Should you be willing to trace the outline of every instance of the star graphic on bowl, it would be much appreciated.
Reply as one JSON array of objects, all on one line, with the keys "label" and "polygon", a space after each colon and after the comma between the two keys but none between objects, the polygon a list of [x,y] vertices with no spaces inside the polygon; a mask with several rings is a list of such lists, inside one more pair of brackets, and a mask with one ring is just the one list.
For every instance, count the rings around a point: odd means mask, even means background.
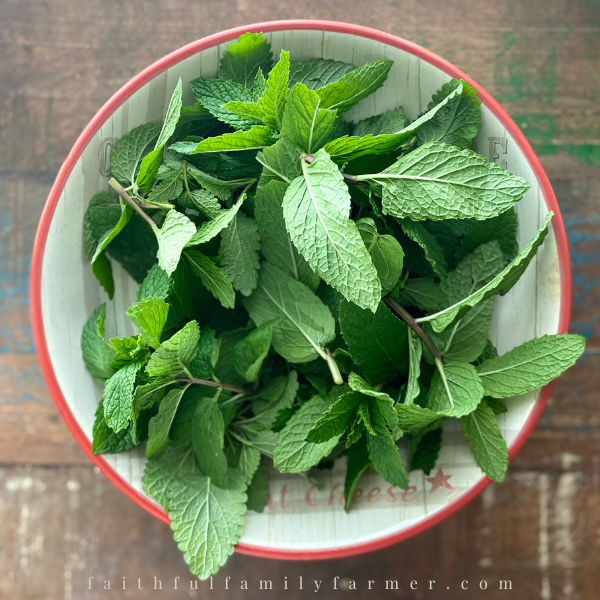
[{"label": "star graphic on bowl", "polygon": [[449,478],[453,475],[444,475],[443,471],[440,467],[434,477],[427,478],[427,481],[431,483],[432,487],[429,493],[432,493],[439,488],[455,489],[448,483]]}]

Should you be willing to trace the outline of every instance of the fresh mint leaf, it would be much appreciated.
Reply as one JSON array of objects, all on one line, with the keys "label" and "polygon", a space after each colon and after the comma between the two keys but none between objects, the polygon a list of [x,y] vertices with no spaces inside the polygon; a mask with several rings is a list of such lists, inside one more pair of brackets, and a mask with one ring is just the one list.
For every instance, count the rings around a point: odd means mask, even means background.
[{"label": "fresh mint leaf", "polygon": [[585,339],[579,335],[565,334],[547,335],[529,341],[496,358],[488,359],[476,368],[483,385],[484,395],[496,398],[506,398],[522,394],[539,388],[547,384],[573,365],[585,349]]},{"label": "fresh mint leaf", "polygon": [[146,455],[148,459],[158,455],[164,451],[169,442],[169,432],[178,407],[183,396],[189,387],[189,384],[181,388],[178,387],[170,390],[160,401],[159,406],[158,413],[150,419],[148,433],[148,442],[146,448]]},{"label": "fresh mint leaf", "polygon": [[322,443],[334,438],[339,438],[351,425],[356,417],[359,405],[363,399],[363,395],[355,391],[350,391],[340,396],[323,414],[308,433],[305,440],[312,443]]},{"label": "fresh mint leaf", "polygon": [[416,221],[428,219],[437,220],[456,218],[472,218],[483,220],[494,217],[513,207],[515,203],[522,199],[530,186],[525,180],[510,173],[500,166],[469,150],[458,150],[452,146],[433,141],[417,148],[377,175],[359,175],[356,180],[375,182],[376,193],[381,185],[384,213],[400,218],[408,218]]},{"label": "fresh mint leaf", "polygon": [[309,166],[302,160],[303,176],[295,179],[286,191],[283,202],[283,213],[287,228],[293,243],[312,269],[327,283],[336,289],[348,300],[362,307],[375,311],[381,297],[381,285],[375,268],[354,222],[349,219],[351,204],[350,195],[340,172],[325,151],[318,151]]},{"label": "fresh mint leaf", "polygon": [[508,412],[508,409],[506,405],[502,400],[490,397],[485,397],[485,395],[483,399],[487,405],[493,410],[495,414],[500,414]]},{"label": "fresh mint leaf", "polygon": [[422,344],[419,338],[408,327],[407,331],[408,335],[409,357],[409,367],[408,378],[404,398],[404,405],[408,406],[413,404],[414,400],[418,397],[420,392],[419,379],[421,372],[420,366],[423,350]]},{"label": "fresh mint leaf", "polygon": [[473,140],[481,126],[481,102],[477,95],[477,91],[463,80],[453,79],[434,94],[428,107],[428,111],[452,94],[462,83],[462,91],[458,96],[454,96],[436,115],[421,126],[417,132],[418,139],[421,144],[434,141],[442,142],[463,148],[470,148]]},{"label": "fresh mint leaf", "polygon": [[446,296],[439,284],[435,282],[432,278],[424,277],[408,279],[398,291],[396,298],[401,305],[415,307],[425,311],[437,311],[443,309],[446,305]]},{"label": "fresh mint leaf", "polygon": [[187,249],[184,254],[185,259],[191,270],[200,280],[205,288],[226,308],[234,308],[235,300],[235,293],[231,282],[224,270],[217,267],[211,259],[195,249]]},{"label": "fresh mint leaf", "polygon": [[248,510],[252,510],[259,513],[263,512],[269,498],[269,484],[268,469],[264,457],[262,457],[251,481],[248,487],[247,494],[248,498],[247,503]]},{"label": "fresh mint leaf", "polygon": [[253,383],[257,381],[261,368],[270,348],[272,338],[273,322],[267,322],[251,332],[242,340],[236,344],[234,352],[234,362],[236,370],[240,376],[249,382]]},{"label": "fresh mint leaf", "polygon": [[365,471],[372,466],[368,452],[365,438],[363,437],[360,441],[352,445],[348,451],[347,469],[344,487],[345,511],[349,512],[353,500],[356,487],[360,478]]},{"label": "fresh mint leaf", "polygon": [[425,255],[426,260],[430,263],[435,273],[442,279],[446,277],[448,270],[443,250],[433,235],[429,233],[425,227],[421,223],[413,221],[409,219],[401,219],[399,222],[404,233],[413,241],[421,247]]},{"label": "fresh mint leaf", "polygon": [[207,397],[200,399],[195,410],[192,427],[192,437],[195,454],[201,470],[213,480],[214,484],[222,488],[227,488],[227,459],[224,452],[224,433],[225,429],[223,417],[215,398]]},{"label": "fresh mint leaf", "polygon": [[237,374],[235,367],[234,351],[236,344],[247,335],[246,329],[237,329],[232,331],[227,331],[219,335],[220,348],[219,352],[218,361],[214,369],[214,373],[218,381],[223,381],[231,384],[242,385],[246,382]]},{"label": "fresh mint leaf", "polygon": [[112,229],[106,230],[104,234],[100,238],[92,258],[92,266],[95,263],[113,239],[121,232],[132,216],[133,211],[132,207],[120,200],[121,213],[119,219]]},{"label": "fresh mint leaf", "polygon": [[139,417],[140,413],[151,408],[156,404],[161,401],[168,390],[167,388],[175,384],[174,380],[170,378],[156,380],[155,382],[143,385],[139,385],[135,388],[134,397],[132,405],[132,416],[134,425]]},{"label": "fresh mint leaf", "polygon": [[110,166],[113,177],[125,187],[129,187],[135,183],[138,169],[140,164],[152,145],[159,136],[161,129],[160,125],[148,123],[135,128],[121,138],[113,148],[110,155]]},{"label": "fresh mint leaf", "polygon": [[165,271],[157,265],[154,265],[149,271],[139,288],[137,294],[137,300],[141,301],[147,298],[153,297],[165,300],[168,296],[172,285],[172,281]]},{"label": "fresh mint leaf", "polygon": [[220,352],[221,341],[215,337],[215,331],[207,327],[203,327],[200,336],[198,344],[198,351],[196,355],[189,364],[188,368],[193,377],[201,379],[212,379],[213,371],[217,364]]},{"label": "fresh mint leaf", "polygon": [[340,435],[336,436],[325,442],[316,444],[305,441],[307,434],[311,430],[328,407],[328,401],[316,395],[303,405],[291,418],[278,436],[274,454],[274,465],[281,473],[298,473],[306,471],[328,455],[338,443]]},{"label": "fresh mint leaf", "polygon": [[266,429],[272,428],[282,412],[291,408],[295,400],[299,387],[297,371],[291,371],[286,377],[282,376],[276,378],[260,392],[260,397],[253,401],[252,407],[255,414],[255,421],[257,425]]},{"label": "fresh mint leaf", "polygon": [[389,293],[396,285],[402,273],[404,258],[404,253],[400,244],[392,235],[383,234],[379,234],[374,221],[368,218],[364,218],[356,222],[356,225],[374,265],[381,283],[382,295]]},{"label": "fresh mint leaf", "polygon": [[399,106],[385,113],[367,118],[360,121],[354,126],[353,136],[362,137],[366,135],[370,135],[374,136],[395,134],[405,128],[409,125],[409,120],[405,115],[402,107]]},{"label": "fresh mint leaf", "polygon": [[230,209],[221,209],[211,220],[204,223],[200,226],[187,243],[187,247],[189,247],[205,243],[209,241],[215,237],[230,225],[234,220],[246,197],[244,193],[235,204]]},{"label": "fresh mint leaf", "polygon": [[549,212],[541,228],[518,256],[501,272],[488,283],[472,294],[449,307],[432,315],[418,319],[417,322],[430,322],[435,332],[441,332],[458,317],[480,302],[498,293],[505,294],[513,287],[524,272],[542,244],[548,233],[548,226],[554,213]]},{"label": "fresh mint leaf", "polygon": [[104,413],[107,425],[116,433],[126,428],[131,420],[131,408],[133,400],[133,394],[135,383],[137,373],[144,367],[145,359],[140,359],[122,367],[113,375],[108,380],[105,387],[102,398],[102,402],[104,407]]},{"label": "fresh mint leaf", "polygon": [[174,132],[180,117],[182,106],[182,81],[180,77],[169,103],[161,131],[156,142],[154,150],[144,157],[141,162],[139,172],[136,178],[136,184],[142,191],[147,192],[151,189],[161,163],[163,156],[163,150],[165,145]]},{"label": "fresh mint leaf", "polygon": [[181,195],[177,198],[177,202],[184,208],[190,208],[198,210],[206,215],[210,219],[214,219],[221,212],[221,206],[217,198],[212,193],[205,189],[188,190],[184,190]]},{"label": "fresh mint leaf", "polygon": [[184,153],[193,155],[203,153],[262,149],[273,144],[275,140],[272,136],[269,128],[261,125],[254,125],[249,130],[232,133],[226,133],[219,136],[206,138],[197,144],[192,150]]},{"label": "fresh mint leaf", "polygon": [[152,208],[163,208],[168,209],[173,208],[171,202],[177,199],[181,194],[183,190],[183,182],[180,171],[173,171],[166,174],[157,185],[154,186],[148,195],[143,205]]},{"label": "fresh mint leaf", "polygon": [[280,268],[288,275],[301,282],[314,291],[318,285],[320,278],[314,274],[302,256],[295,248],[286,229],[282,208],[282,203],[287,187],[283,182],[273,180],[258,186],[254,200],[254,213],[261,240],[261,251],[267,261]]},{"label": "fresh mint leaf", "polygon": [[167,320],[169,305],[161,299],[154,297],[148,297],[133,304],[126,312],[126,313],[138,328],[142,337],[146,344],[155,349],[160,346],[160,339],[162,332]]},{"label": "fresh mint leaf", "polygon": [[409,445],[409,458],[410,470],[421,469],[427,477],[435,466],[440,452],[443,432],[442,428],[437,428],[421,436],[411,438]]},{"label": "fresh mint leaf", "polygon": [[460,421],[472,453],[478,465],[486,475],[495,481],[500,482],[504,479],[508,465],[508,451],[506,442],[502,436],[493,409],[485,402],[481,402],[473,412],[466,416],[461,417]]},{"label": "fresh mint leaf", "polygon": [[86,322],[83,328],[81,336],[81,349],[84,362],[89,372],[97,381],[104,382],[112,377],[116,371],[110,366],[115,356],[115,352],[112,346],[105,341],[105,330],[106,308],[106,304],[102,304],[96,308],[92,315]]},{"label": "fresh mint leaf", "polygon": [[116,433],[107,425],[104,415],[104,409],[102,401],[98,405],[95,415],[95,419],[93,427],[92,454],[104,454],[124,452],[138,445],[142,441],[139,436],[135,434],[132,425]]},{"label": "fresh mint leaf", "polygon": [[394,406],[394,400],[387,394],[371,386],[361,377],[355,373],[351,373],[348,378],[348,384],[352,390],[359,392],[364,396],[368,396],[369,418],[374,428],[379,429],[385,428],[393,430],[397,427],[397,415]]},{"label": "fresh mint leaf", "polygon": [[428,398],[428,407],[433,411],[443,416],[461,417],[473,412],[483,397],[484,389],[475,367],[466,363],[450,362],[442,367],[444,375],[437,371],[432,380]]},{"label": "fresh mint leaf", "polygon": [[404,432],[417,435],[420,434],[430,426],[440,420],[440,415],[433,410],[427,408],[423,408],[415,404],[396,404],[395,408],[397,415],[397,425],[400,430]]},{"label": "fresh mint leaf", "polygon": [[407,474],[400,455],[399,450],[389,432],[384,431],[376,433],[378,435],[367,434],[367,446],[369,459],[373,467],[388,483],[406,490],[409,486],[409,482]]},{"label": "fresh mint leaf", "polygon": [[328,308],[306,286],[287,275],[277,267],[264,262],[261,268],[257,287],[250,297],[244,299],[244,305],[254,323],[259,326],[274,319],[278,319],[273,325],[273,346],[276,352],[290,362],[309,362],[318,356],[327,359],[323,348],[335,338],[335,322]]},{"label": "fresh mint leaf", "polygon": [[258,273],[260,266],[259,252],[260,248],[260,237],[256,221],[243,213],[238,212],[227,228],[223,230],[220,249],[221,259],[221,265],[234,287],[245,296],[249,296],[256,287],[258,282]]},{"label": "fresh mint leaf", "polygon": [[295,146],[292,142],[285,137],[281,137],[276,143],[271,146],[265,148],[257,154],[256,159],[263,167],[263,172],[260,179],[260,187],[268,183],[273,180],[287,183],[291,183],[294,179],[302,174],[302,170],[300,162],[300,156],[302,151]]},{"label": "fresh mint leaf", "polygon": [[361,100],[367,97],[383,85],[393,64],[391,60],[375,60],[360,67],[346,74],[339,80],[317,90],[323,108],[336,109],[339,115],[346,112]]},{"label": "fresh mint leaf", "polygon": [[162,343],[158,349],[153,353],[146,367],[146,372],[149,377],[160,377],[162,378],[179,376],[185,373],[187,366],[196,354],[198,341],[200,336],[198,325],[196,321],[190,321],[179,331],[170,338]]},{"label": "fresh mint leaf", "polygon": [[405,324],[394,316],[382,303],[378,305],[376,313],[361,309],[352,303],[341,302],[340,323],[342,334],[354,361],[358,364],[369,382],[375,385],[389,381],[401,374],[406,374],[408,370],[408,349],[407,328]]},{"label": "fresh mint leaf", "polygon": [[282,120],[281,136],[288,139],[293,144],[309,154],[314,153],[325,145],[336,126],[338,116],[336,111],[324,109],[321,105],[321,99],[317,92],[311,90],[301,83],[296,83],[288,94]]},{"label": "fresh mint leaf", "polygon": [[312,90],[319,89],[337,81],[356,68],[352,65],[338,61],[315,58],[311,59],[291,61],[290,64],[289,86],[292,87],[297,83],[302,83]]},{"label": "fresh mint leaf", "polygon": [[273,63],[270,43],[261,33],[252,33],[248,32],[239,37],[237,41],[230,44],[221,59],[218,75],[220,79],[231,80],[247,88],[251,88],[259,70],[265,73],[269,72]]},{"label": "fresh mint leaf", "polygon": [[118,338],[117,337],[109,339],[114,351],[114,357],[111,363],[112,368],[118,369],[145,356],[147,352],[146,344],[139,335],[134,336]]},{"label": "fresh mint leaf", "polygon": [[286,97],[288,92],[288,87],[290,71],[290,64],[289,53],[283,49],[280,54],[280,59],[270,72],[266,83],[267,87],[266,91],[259,101],[259,104],[263,111],[265,124],[272,129],[277,130],[281,130]]},{"label": "fresh mint leaf", "polygon": [[185,215],[171,208],[167,215],[160,229],[155,225],[153,229],[157,238],[159,246],[158,251],[158,264],[169,276],[173,273],[177,267],[183,249],[196,232],[196,228],[192,221]]}]

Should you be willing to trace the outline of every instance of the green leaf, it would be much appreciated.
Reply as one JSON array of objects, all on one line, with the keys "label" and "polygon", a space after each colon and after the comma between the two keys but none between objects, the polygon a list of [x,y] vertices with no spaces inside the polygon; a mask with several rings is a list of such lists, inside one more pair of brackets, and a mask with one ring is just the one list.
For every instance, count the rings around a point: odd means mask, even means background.
[{"label": "green leaf", "polygon": [[267,261],[280,268],[288,275],[301,282],[314,291],[321,279],[314,274],[304,259],[295,248],[286,229],[282,208],[282,201],[287,187],[285,183],[273,180],[265,184],[260,185],[257,189],[254,201],[254,213],[261,240],[261,251]]},{"label": "green leaf", "polygon": [[476,368],[483,385],[484,395],[496,398],[506,398],[522,394],[539,388],[545,385],[572,366],[585,349],[585,339],[578,335],[562,334],[557,335],[546,335],[529,341],[496,358],[488,359]]},{"label": "green leaf", "polygon": [[164,451],[168,444],[169,440],[169,432],[178,407],[182,398],[189,386],[189,385],[182,388],[175,388],[170,390],[160,401],[158,413],[149,420],[148,441],[146,448],[146,457],[151,458],[158,455]]},{"label": "green leaf", "polygon": [[396,404],[395,408],[397,415],[397,426],[401,431],[413,434],[420,434],[430,426],[440,420],[440,415],[436,412],[427,408],[423,408],[415,404]]},{"label": "green leaf", "polygon": [[472,412],[481,401],[484,392],[482,384],[476,370],[472,365],[465,363],[449,363],[443,366],[443,370],[447,385],[438,370],[432,380],[428,398],[428,407],[433,411],[441,415],[456,417],[461,417]]},{"label": "green leaf", "polygon": [[120,205],[121,213],[118,221],[113,228],[106,230],[99,240],[95,251],[92,257],[92,266],[95,263],[113,239],[121,232],[132,216],[133,208],[122,201],[120,201]]},{"label": "green leaf", "polygon": [[279,61],[270,72],[266,83],[267,87],[266,91],[259,101],[259,104],[263,111],[265,124],[272,129],[279,130],[281,129],[286,96],[288,92],[288,86],[290,70],[290,65],[289,52],[282,50]]},{"label": "green leaf", "polygon": [[402,107],[399,106],[385,113],[367,118],[362,120],[355,125],[353,133],[355,137],[362,137],[366,135],[376,136],[394,134],[401,131],[409,125],[409,121],[404,112]]},{"label": "green leaf", "polygon": [[494,412],[485,402],[481,402],[472,413],[459,419],[470,448],[477,463],[485,474],[495,481],[500,482],[504,479],[508,465],[508,451],[506,442],[502,436]]},{"label": "green leaf", "polygon": [[359,158],[366,155],[379,155],[392,153],[397,150],[414,135],[422,125],[431,119],[453,98],[462,91],[462,84],[438,104],[409,125],[394,132],[375,135],[368,133],[360,137],[352,136],[343,136],[328,143],[325,148],[337,162],[345,162]]},{"label": "green leaf", "polygon": [[315,58],[306,60],[290,61],[290,67],[289,84],[291,88],[297,83],[302,83],[312,90],[318,89],[337,81],[356,68],[352,65],[338,61]]},{"label": "green leaf", "polygon": [[127,365],[119,369],[107,382],[103,393],[102,400],[107,425],[117,433],[126,428],[131,420],[131,407],[133,400],[133,392],[137,373],[144,365],[145,360],[138,360]]},{"label": "green leaf", "polygon": [[205,189],[188,190],[184,190],[181,195],[177,198],[177,202],[184,208],[190,208],[198,210],[206,215],[209,219],[213,219],[218,216],[221,210],[221,206],[218,200],[212,193]]},{"label": "green leaf", "polygon": [[192,572],[203,580],[217,572],[231,554],[242,533],[246,508],[247,496],[245,492],[245,484],[240,476],[234,483],[230,481],[227,489],[218,488],[211,478],[198,475],[184,481],[174,479],[167,493],[170,510],[169,515],[176,542]]},{"label": "green leaf", "polygon": [[234,362],[236,370],[240,376],[249,382],[254,382],[258,381],[258,377],[262,366],[271,346],[273,322],[267,322],[251,332],[242,340],[236,344],[234,352]]},{"label": "green leaf", "polygon": [[246,198],[244,193],[230,209],[221,209],[211,220],[206,222],[201,225],[187,243],[187,247],[206,243],[215,237],[232,223],[243,203]]},{"label": "green leaf", "polygon": [[410,470],[421,469],[428,476],[435,466],[441,447],[442,436],[443,432],[442,428],[437,428],[423,435],[410,439],[409,450],[409,458]]},{"label": "green leaf", "polygon": [[396,297],[399,303],[404,306],[412,306],[427,311],[435,311],[440,310],[446,306],[446,298],[440,285],[430,278],[424,277],[407,279],[404,285],[398,292]]},{"label": "green leaf", "polygon": [[169,305],[161,299],[154,297],[149,297],[133,304],[126,312],[126,313],[138,328],[146,344],[155,349],[160,346],[160,337],[167,320]]},{"label": "green leaf", "polygon": [[221,341],[215,337],[215,331],[207,327],[203,327],[200,336],[198,344],[198,351],[196,355],[189,364],[188,368],[193,377],[201,379],[208,379],[212,378],[214,368],[215,368],[219,358]]},{"label": "green leaf", "polygon": [[276,352],[290,362],[308,362],[319,356],[326,359],[324,347],[335,338],[335,322],[328,308],[305,286],[287,275],[278,268],[266,262],[261,267],[257,288],[250,297],[244,299],[244,305],[254,323],[259,326],[274,319],[278,319],[273,325],[273,346]]},{"label": "green leaf", "polygon": [[238,131],[234,133],[226,133],[219,136],[211,137],[201,141],[192,150],[184,153],[193,155],[203,153],[246,150],[259,149],[272,145],[275,141],[268,127],[260,125],[255,125],[247,131]]},{"label": "green leaf", "polygon": [[376,270],[354,222],[349,218],[351,205],[350,195],[339,170],[324,151],[318,151],[310,165],[302,161],[303,177],[296,178],[286,191],[283,203],[283,213],[287,229],[294,244],[314,272],[321,276],[324,281],[336,289],[348,300],[375,312],[381,296],[381,287]]},{"label": "green leaf", "polygon": [[469,150],[459,150],[446,144],[431,142],[411,152],[377,175],[359,175],[356,179],[372,181],[383,188],[383,212],[399,218],[407,217],[416,221],[428,219],[435,220],[473,218],[483,220],[494,217],[507,210],[524,197],[530,186],[525,180],[510,173],[500,166]]},{"label": "green leaf", "polygon": [[420,366],[423,350],[421,340],[411,331],[413,330],[407,327],[409,352],[409,370],[407,384],[404,399],[404,405],[411,405],[418,396],[420,392],[419,379],[421,371]]},{"label": "green leaf", "polygon": [[274,465],[281,473],[299,473],[307,470],[315,465],[329,454],[337,444],[340,436],[336,436],[323,443],[314,444],[306,441],[306,436],[324,412],[328,407],[328,401],[316,395],[303,405],[291,418],[278,436],[274,454]]},{"label": "green leaf", "polygon": [[159,136],[161,129],[159,125],[148,123],[135,128],[118,141],[112,150],[110,156],[110,166],[113,177],[119,181],[124,187],[128,187],[136,182],[136,175],[140,164],[150,147]]},{"label": "green leaf", "polygon": [[112,274],[112,267],[110,262],[105,253],[101,253],[97,258],[97,259],[91,266],[93,274],[105,290],[110,299],[112,299],[114,295],[114,282]]},{"label": "green leaf", "polygon": [[321,99],[322,108],[336,109],[340,115],[346,112],[361,100],[367,97],[383,85],[393,64],[392,60],[375,60],[360,67],[343,76],[338,81],[318,89],[317,93]]},{"label": "green leaf", "polygon": [[361,309],[352,303],[342,302],[340,313],[340,321],[341,331],[353,359],[370,382],[375,385],[394,379],[399,374],[406,374],[408,370],[408,348],[407,329],[406,325],[394,316],[383,304],[379,304],[375,314]]},{"label": "green leaf", "polygon": [[263,457],[260,462],[249,485],[247,492],[248,499],[247,502],[247,508],[256,512],[262,513],[269,499],[269,486],[268,469],[264,457]]},{"label": "green leaf", "polygon": [[493,410],[495,414],[500,414],[508,412],[508,409],[506,405],[503,400],[498,399],[484,396],[483,400],[484,400],[487,405]]},{"label": "green leaf", "polygon": [[382,295],[389,293],[396,285],[402,273],[404,258],[404,253],[400,244],[393,236],[379,234],[373,220],[369,218],[365,218],[355,222],[363,241],[371,257],[381,283]]},{"label": "green leaf", "polygon": [[443,250],[434,236],[428,232],[422,224],[408,219],[401,219],[399,222],[403,231],[410,239],[418,244],[424,252],[426,260],[430,263],[435,273],[442,279],[446,277],[448,270]]},{"label": "green leaf", "polygon": [[352,424],[356,416],[359,405],[363,399],[363,395],[355,391],[351,391],[340,396],[323,414],[308,433],[305,440],[312,443],[322,443],[334,438],[339,438]]},{"label": "green leaf", "polygon": [[224,451],[224,434],[225,428],[222,414],[216,401],[210,397],[204,397],[198,402],[194,415],[192,427],[192,437],[195,454],[202,471],[213,480],[216,485],[223,488],[227,487],[227,461]]},{"label": "green leaf", "polygon": [[294,146],[292,142],[283,136],[273,145],[263,149],[256,157],[257,161],[264,167],[260,181],[261,187],[273,180],[289,183],[297,177],[302,175],[302,171],[300,161],[301,150]]},{"label": "green leaf", "polygon": [[95,415],[95,419],[93,429],[92,454],[104,454],[124,452],[140,444],[142,440],[135,434],[132,425],[116,433],[107,425],[104,415],[104,409],[102,400],[98,405]]},{"label": "green leaf", "polygon": [[440,312],[417,319],[418,322],[430,322],[435,332],[441,332],[458,317],[480,302],[498,293],[505,294],[513,287],[524,272],[542,244],[548,232],[548,225],[554,213],[549,212],[541,228],[518,256],[501,272],[488,283],[472,294]]},{"label": "green leaf", "polygon": [[224,307],[233,309],[235,302],[235,293],[231,282],[224,270],[217,267],[211,259],[195,249],[189,249],[185,251],[184,256],[190,266],[192,271],[201,281],[203,285],[215,298],[219,300]]},{"label": "green leaf", "polygon": [[150,297],[153,297],[165,300],[169,294],[172,283],[172,281],[165,271],[156,264],[149,270],[147,275],[137,291],[137,300],[140,301]]},{"label": "green leaf", "polygon": [[364,437],[359,442],[352,445],[348,451],[347,469],[344,487],[345,510],[347,513],[350,509],[356,487],[361,476],[366,470],[372,466],[370,461],[365,439]]},{"label": "green leaf", "polygon": [[238,212],[227,228],[222,233],[222,239],[219,252],[222,256],[221,265],[234,287],[245,296],[249,296],[257,285],[260,266],[259,252],[260,248],[260,238],[256,221],[243,213]]},{"label": "green leaf", "polygon": [[111,364],[114,368],[118,369],[129,364],[130,363],[141,358],[147,354],[147,350],[145,344],[139,335],[120,338],[116,337],[109,340],[115,352],[113,360]]},{"label": "green leaf", "polygon": [[290,408],[293,404],[299,388],[297,371],[291,371],[286,377],[280,376],[274,380],[260,392],[260,398],[254,401],[252,406],[255,416],[255,423],[260,426],[266,429],[272,428],[281,412]]},{"label": "green leaf", "polygon": [[269,71],[273,62],[269,41],[260,33],[252,33],[248,32],[240,36],[237,42],[231,43],[221,59],[218,75],[220,79],[231,80],[247,88],[252,87],[259,68],[264,74]]},{"label": "green leaf", "polygon": [[350,373],[348,379],[348,383],[351,389],[362,394],[369,397],[368,401],[369,409],[369,418],[375,428],[385,428],[393,430],[397,425],[397,415],[394,406],[394,400],[386,393],[379,391],[371,386],[361,377],[355,373]]},{"label": "green leaf", "polygon": [[110,344],[105,341],[105,328],[106,308],[106,304],[102,304],[96,308],[92,315],[86,322],[83,328],[81,336],[81,347],[83,359],[86,367],[94,379],[104,382],[111,377],[115,372],[110,363],[114,360],[115,352]]},{"label": "green leaf", "polygon": [[367,446],[369,459],[373,467],[388,483],[406,490],[409,486],[408,476],[405,469],[398,449],[391,435],[387,432],[378,432],[377,435],[367,434]]},{"label": "green leaf", "polygon": [[197,346],[199,339],[199,328],[196,321],[190,321],[179,331],[170,338],[162,343],[158,349],[153,353],[146,368],[147,375],[151,377],[175,377],[181,375],[185,372],[187,366],[194,357],[197,351]]},{"label": "green leaf", "polygon": [[142,191],[148,192],[151,188],[163,158],[163,149],[165,145],[174,132],[180,117],[182,106],[182,81],[180,77],[169,103],[164,122],[153,151],[143,158],[136,180],[136,183]]},{"label": "green leaf", "polygon": [[237,129],[247,129],[254,125],[256,121],[249,121],[236,115],[223,106],[231,101],[250,102],[255,102],[255,97],[252,90],[248,89],[236,82],[217,79],[197,78],[190,83],[192,89],[198,101],[218,119],[232,126]]},{"label": "green leaf", "polygon": [[[186,165],[186,175],[190,176],[209,192],[221,200],[227,201],[231,200],[233,190],[244,187],[253,182],[253,179],[243,178],[241,179],[221,180],[203,171],[188,163]],[[174,165],[181,165],[181,162],[173,161]],[[212,215],[207,213],[207,216],[212,217]],[[202,206],[200,210],[205,210]]]},{"label": "green leaf", "polygon": [[132,407],[132,416],[135,424],[141,412],[141,411],[150,409],[156,404],[161,401],[167,391],[168,387],[176,383],[170,378],[156,380],[155,382],[143,385],[138,385],[135,389]]},{"label": "green leaf", "polygon": [[336,125],[337,117],[336,111],[326,109],[321,107],[321,99],[317,92],[311,90],[299,82],[290,91],[287,98],[281,126],[281,136],[289,139],[291,143],[308,153],[314,153],[323,147],[334,130]]},{"label": "green leaf", "polygon": [[231,384],[239,385],[243,385],[244,381],[237,373],[235,369],[234,356],[234,352],[235,346],[248,332],[244,329],[239,328],[232,331],[227,331],[219,335],[220,347],[218,361],[214,369],[214,373],[218,381],[224,381]]},{"label": "green leaf", "polygon": [[[235,465],[241,472],[244,476],[247,484],[250,484],[256,471],[257,470],[261,460],[261,452],[256,448],[247,444],[242,444],[239,454],[239,459]],[[228,458],[230,466],[232,461]]]},{"label": "green leaf", "polygon": [[164,178],[152,188],[144,203],[144,206],[166,208],[173,208],[171,202],[181,195],[183,188],[183,180],[179,171],[173,171],[166,174]]},{"label": "green leaf", "polygon": [[185,215],[173,209],[168,212],[161,228],[152,226],[158,241],[159,247],[157,256],[159,265],[169,276],[174,272],[180,259],[182,250],[196,232],[196,228],[192,221]]},{"label": "green leaf", "polygon": [[477,95],[477,91],[464,81],[454,79],[443,85],[441,89],[434,94],[429,105],[428,110],[439,104],[442,100],[451,94],[462,84],[462,91],[458,96],[454,96],[436,115],[421,126],[416,133],[420,144],[437,141],[464,148],[470,148],[473,140],[481,126],[481,102]]}]

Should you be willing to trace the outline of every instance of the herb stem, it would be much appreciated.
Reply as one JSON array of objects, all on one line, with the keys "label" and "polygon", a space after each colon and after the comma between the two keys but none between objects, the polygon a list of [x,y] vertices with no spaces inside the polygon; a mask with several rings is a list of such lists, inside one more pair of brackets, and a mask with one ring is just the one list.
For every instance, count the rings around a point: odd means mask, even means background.
[{"label": "herb stem", "polygon": [[334,357],[329,349],[325,347],[325,352],[327,356],[326,361],[331,373],[333,380],[336,385],[340,385],[343,384],[343,379],[341,373],[337,364]]},{"label": "herb stem", "polygon": [[[348,184],[357,185],[357,186],[369,188],[369,185],[367,181],[360,181],[353,175],[346,173],[342,172],[343,180]],[[313,161],[314,157],[312,154],[306,154],[303,158],[306,163],[310,165]]]},{"label": "herb stem", "polygon": [[146,221],[153,229],[156,229],[157,225],[152,219],[139,205],[127,192],[115,178],[111,178],[108,182],[111,187]]},{"label": "herb stem", "polygon": [[175,381],[187,383],[197,385],[204,385],[209,387],[218,388],[234,392],[238,394],[247,394],[248,392],[245,388],[223,383],[207,380],[200,379],[191,377],[181,377],[179,378],[175,378]]},{"label": "herb stem", "polygon": [[405,322],[422,341],[436,361],[440,361],[441,365],[445,364],[444,359],[438,350],[435,345],[412,316],[397,302],[387,295],[382,301]]}]

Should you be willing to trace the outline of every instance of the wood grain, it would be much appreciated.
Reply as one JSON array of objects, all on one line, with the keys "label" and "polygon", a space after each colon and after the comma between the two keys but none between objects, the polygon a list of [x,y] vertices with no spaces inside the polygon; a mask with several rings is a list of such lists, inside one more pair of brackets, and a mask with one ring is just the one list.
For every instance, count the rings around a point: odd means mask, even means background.
[{"label": "wood grain", "polygon": [[[135,73],[170,51],[197,38],[236,25],[270,19],[313,18],[352,21],[398,34],[441,54],[482,84],[512,115],[533,144],[551,178],[565,219],[571,249],[574,287],[572,329],[588,337],[588,350],[582,361],[558,382],[542,421],[510,468],[506,482],[492,486],[479,498],[435,528],[390,549],[359,557],[318,563],[284,563],[235,555],[215,580],[215,590],[163,592],[165,597],[259,598],[258,579],[272,579],[275,586],[288,576],[290,599],[314,595],[313,588],[291,589],[297,578],[323,580],[323,593],[329,598],[333,576],[357,580],[356,598],[374,597],[365,588],[367,580],[399,579],[400,590],[385,593],[394,598],[425,598],[428,579],[441,583],[444,598],[505,598],[509,593],[498,590],[498,579],[512,579],[516,597],[596,600],[600,589],[599,558],[600,499],[598,390],[600,386],[599,330],[600,206],[600,3],[596,0],[502,1],[489,3],[473,0],[445,3],[412,0],[363,3],[352,0],[307,0],[300,5],[276,2],[164,0],[160,4],[132,0],[126,4],[112,0],[77,3],[72,0],[0,0],[0,399],[0,588],[0,597],[18,600],[157,597],[158,591],[129,589],[106,595],[100,585],[106,578],[119,587],[123,576],[135,587],[138,576],[150,586],[154,575],[166,585],[179,575],[182,589],[190,577],[167,528],[143,512],[92,470],[56,412],[37,367],[27,316],[27,275],[36,223],[55,174],[78,134],[104,101]],[[484,578],[491,585],[485,594],[475,587]],[[248,579],[250,590],[239,592],[240,579]],[[226,575],[232,576],[230,592],[222,590]],[[95,590],[86,590],[89,575],[95,576]],[[469,579],[469,592],[458,589],[463,579]],[[412,579],[419,581],[417,592],[407,588]]]}]

